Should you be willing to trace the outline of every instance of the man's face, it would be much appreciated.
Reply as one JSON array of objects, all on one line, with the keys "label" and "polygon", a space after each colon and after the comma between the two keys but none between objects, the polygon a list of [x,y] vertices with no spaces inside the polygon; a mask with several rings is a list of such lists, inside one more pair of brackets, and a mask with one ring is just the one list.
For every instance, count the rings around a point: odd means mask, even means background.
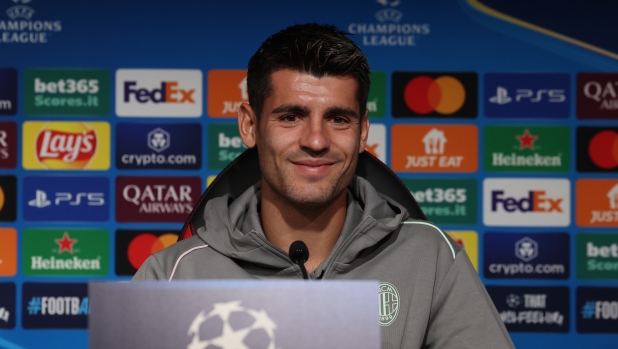
[{"label": "man's face", "polygon": [[[369,124],[366,116],[359,115],[360,107],[356,98],[357,82],[351,77],[326,77],[318,78],[311,75],[290,70],[281,70],[271,74],[271,94],[264,102],[262,114],[255,130],[255,144],[258,149],[263,180],[264,190],[270,190],[286,201],[296,206],[307,207],[322,207],[330,203],[342,193],[350,182],[355,172],[358,156],[365,148]],[[248,147],[252,146],[248,141],[242,137]]]}]

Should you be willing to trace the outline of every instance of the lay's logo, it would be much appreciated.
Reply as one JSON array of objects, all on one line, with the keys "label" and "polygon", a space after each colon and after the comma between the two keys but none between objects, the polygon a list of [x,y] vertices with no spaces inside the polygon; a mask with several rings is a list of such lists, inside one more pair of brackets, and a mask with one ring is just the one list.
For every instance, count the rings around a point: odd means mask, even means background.
[{"label": "lay's logo", "polygon": [[79,122],[25,122],[23,129],[23,165],[25,169],[62,170],[107,170],[110,165],[110,127],[108,123],[102,122],[83,123]]},{"label": "lay's logo", "polygon": [[489,178],[484,181],[483,188],[483,216],[484,224],[488,226],[552,226],[561,227],[570,225],[570,182],[566,179],[524,178]]}]

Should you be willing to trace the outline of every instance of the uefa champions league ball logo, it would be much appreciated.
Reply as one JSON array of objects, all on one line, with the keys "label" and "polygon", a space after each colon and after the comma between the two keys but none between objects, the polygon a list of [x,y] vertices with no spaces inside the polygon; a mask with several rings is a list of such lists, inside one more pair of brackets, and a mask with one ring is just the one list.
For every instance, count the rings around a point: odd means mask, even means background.
[{"label": "uefa champions league ball logo", "polygon": [[[209,312],[201,311],[192,322],[188,331],[188,336],[192,336],[192,340],[186,349],[204,349],[209,348],[232,349],[254,349],[258,348],[271,349],[276,349],[275,344],[274,331],[277,327],[264,310],[257,311],[252,309],[241,306],[241,301],[233,301],[225,303],[215,303],[212,310]],[[204,340],[200,339],[200,329],[208,320],[223,324],[221,332],[216,335],[212,338]],[[230,321],[230,317],[235,315],[244,316],[245,320],[248,320],[249,324],[244,321],[242,325],[236,326]],[[250,338],[258,338],[261,333],[261,340],[257,340],[258,344],[246,342],[253,342]]]}]

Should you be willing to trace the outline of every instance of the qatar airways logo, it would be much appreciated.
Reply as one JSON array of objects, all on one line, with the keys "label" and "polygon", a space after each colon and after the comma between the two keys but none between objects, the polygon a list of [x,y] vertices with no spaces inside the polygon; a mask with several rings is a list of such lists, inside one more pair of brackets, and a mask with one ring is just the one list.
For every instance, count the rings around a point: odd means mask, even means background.
[{"label": "qatar airways logo", "polygon": [[489,178],[484,181],[483,197],[483,216],[484,224],[490,226],[568,226],[570,222],[570,182],[566,179],[522,178]]},{"label": "qatar airways logo", "polygon": [[119,69],[116,73],[116,114],[121,117],[199,117],[202,113],[202,72],[198,70],[177,70],[157,69],[153,70],[141,69]]},{"label": "qatar airways logo", "polygon": [[119,176],[116,181],[116,218],[118,222],[184,222],[188,215],[192,210],[201,194],[201,178],[197,177],[137,177]]}]

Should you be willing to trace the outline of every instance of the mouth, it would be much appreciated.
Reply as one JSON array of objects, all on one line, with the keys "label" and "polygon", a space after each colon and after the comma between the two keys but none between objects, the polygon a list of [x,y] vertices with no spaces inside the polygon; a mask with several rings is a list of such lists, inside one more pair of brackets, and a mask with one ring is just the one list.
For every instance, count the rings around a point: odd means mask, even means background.
[{"label": "mouth", "polygon": [[335,163],[331,161],[319,160],[304,160],[300,161],[291,161],[294,166],[301,174],[309,176],[322,176],[328,173]]}]

